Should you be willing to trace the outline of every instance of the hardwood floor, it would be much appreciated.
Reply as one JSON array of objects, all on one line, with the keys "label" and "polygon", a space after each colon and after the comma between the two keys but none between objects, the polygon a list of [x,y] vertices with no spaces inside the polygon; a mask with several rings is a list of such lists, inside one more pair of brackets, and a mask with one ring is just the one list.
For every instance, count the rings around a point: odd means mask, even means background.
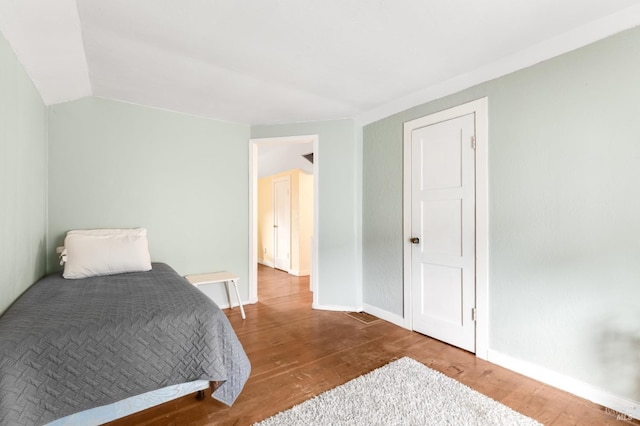
[{"label": "hardwood floor", "polygon": [[276,270],[259,266],[259,304],[245,306],[247,319],[243,321],[237,308],[225,311],[239,338],[252,364],[252,373],[241,395],[231,408],[208,397],[201,401],[190,395],[117,421],[111,425],[250,425],[399,358],[409,356],[546,425],[640,425],[639,421],[621,421],[602,407],[479,359],[472,354],[381,320],[366,323],[341,312],[312,310],[308,277],[298,278]]}]

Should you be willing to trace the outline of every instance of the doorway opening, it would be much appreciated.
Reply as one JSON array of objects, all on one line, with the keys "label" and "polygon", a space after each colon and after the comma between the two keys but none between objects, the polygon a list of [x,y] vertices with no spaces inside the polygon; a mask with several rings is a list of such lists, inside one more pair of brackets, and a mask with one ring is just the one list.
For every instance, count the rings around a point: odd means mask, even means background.
[{"label": "doorway opening", "polygon": [[[300,203],[291,207],[293,213],[290,218],[296,228],[291,237],[289,252],[280,250],[278,257],[278,269],[292,275],[303,276],[308,275],[314,303],[318,296],[316,268],[317,264],[318,206],[318,135],[304,135],[288,137],[258,138],[250,140],[250,187],[249,260],[250,264],[249,285],[250,300],[254,303],[258,301],[258,266],[263,273],[266,268],[275,268],[278,232],[278,222],[274,221],[266,227],[260,216],[270,216],[272,221],[277,208],[276,191],[280,191],[280,198],[286,185],[276,183],[284,181],[283,176],[288,176],[290,191],[295,192],[292,203]],[[306,166],[297,167],[284,164],[280,161],[286,152],[289,155],[294,152]],[[303,188],[311,188],[311,203],[306,203],[303,198],[308,195],[309,190]],[[299,223],[303,217],[310,216],[312,224]],[[269,204],[266,214],[260,210],[265,204]],[[312,204],[311,212],[304,212],[307,204]],[[262,187],[262,194],[268,193],[264,199],[259,199]]]}]

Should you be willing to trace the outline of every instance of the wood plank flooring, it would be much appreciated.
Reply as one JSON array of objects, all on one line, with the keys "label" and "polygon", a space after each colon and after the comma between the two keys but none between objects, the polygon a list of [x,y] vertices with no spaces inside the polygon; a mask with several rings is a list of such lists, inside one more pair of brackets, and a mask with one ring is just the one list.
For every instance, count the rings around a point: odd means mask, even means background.
[{"label": "wood plank flooring", "polygon": [[243,321],[237,308],[225,311],[239,338],[252,364],[252,373],[241,395],[231,408],[208,397],[200,402],[190,395],[110,423],[116,425],[250,425],[399,358],[409,356],[546,425],[640,425],[639,421],[622,421],[602,407],[479,359],[472,354],[381,320],[363,322],[344,313],[312,310],[308,277],[297,278],[280,271],[259,266],[259,304],[245,306],[247,319]]}]

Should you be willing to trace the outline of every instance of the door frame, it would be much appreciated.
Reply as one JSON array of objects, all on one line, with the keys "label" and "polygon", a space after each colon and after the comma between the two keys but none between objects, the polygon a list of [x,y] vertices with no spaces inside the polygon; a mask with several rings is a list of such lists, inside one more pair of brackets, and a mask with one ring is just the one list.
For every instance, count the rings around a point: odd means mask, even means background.
[{"label": "door frame", "polygon": [[258,239],[257,234],[258,161],[258,146],[312,143],[314,156],[313,169],[313,235],[311,259],[310,283],[313,291],[313,306],[316,306],[319,296],[318,250],[319,244],[319,171],[320,158],[319,151],[319,135],[302,135],[298,136],[260,138],[249,139],[249,241],[249,293],[250,303],[258,303],[257,256],[257,243]]},{"label": "door frame", "polygon": [[[291,180],[290,175],[287,175],[272,179],[272,209],[274,213],[274,223],[276,217],[275,213],[277,201],[276,190],[276,183],[283,182],[287,182],[287,186],[289,194],[288,205],[289,213],[288,211],[289,221],[289,252],[288,265],[286,271],[287,273],[291,273],[291,252],[292,248],[291,239],[292,232],[291,231]],[[277,236],[278,232],[274,226],[273,233],[273,243],[272,252],[274,255],[273,259],[274,268],[282,270],[283,269],[277,268],[277,251],[276,246],[279,245]]]},{"label": "door frame", "polygon": [[412,155],[411,132],[415,129],[469,114],[475,113],[476,146],[475,155],[475,182],[476,204],[475,215],[476,251],[475,255],[476,267],[475,271],[476,277],[476,356],[483,359],[488,359],[489,339],[489,331],[488,242],[489,217],[488,206],[488,97],[480,99],[409,121],[404,123],[403,149],[404,153],[403,166],[403,239],[404,327],[413,330],[411,306],[412,296],[411,273],[411,255],[412,245],[410,241],[411,236],[412,174]]}]

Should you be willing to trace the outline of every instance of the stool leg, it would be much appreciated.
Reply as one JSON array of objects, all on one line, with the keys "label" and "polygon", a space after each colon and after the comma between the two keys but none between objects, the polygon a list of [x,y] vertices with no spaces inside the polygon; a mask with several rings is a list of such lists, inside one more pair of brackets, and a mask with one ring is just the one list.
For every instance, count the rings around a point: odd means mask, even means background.
[{"label": "stool leg", "polygon": [[238,302],[241,312],[242,319],[246,319],[246,317],[245,312],[243,308],[242,301],[241,301],[236,280],[233,280],[232,282],[234,286]]},{"label": "stool leg", "polygon": [[229,285],[229,281],[225,281],[224,283],[225,285],[225,289],[227,296],[229,304],[229,309],[232,309],[233,307],[232,301],[231,299]]}]

